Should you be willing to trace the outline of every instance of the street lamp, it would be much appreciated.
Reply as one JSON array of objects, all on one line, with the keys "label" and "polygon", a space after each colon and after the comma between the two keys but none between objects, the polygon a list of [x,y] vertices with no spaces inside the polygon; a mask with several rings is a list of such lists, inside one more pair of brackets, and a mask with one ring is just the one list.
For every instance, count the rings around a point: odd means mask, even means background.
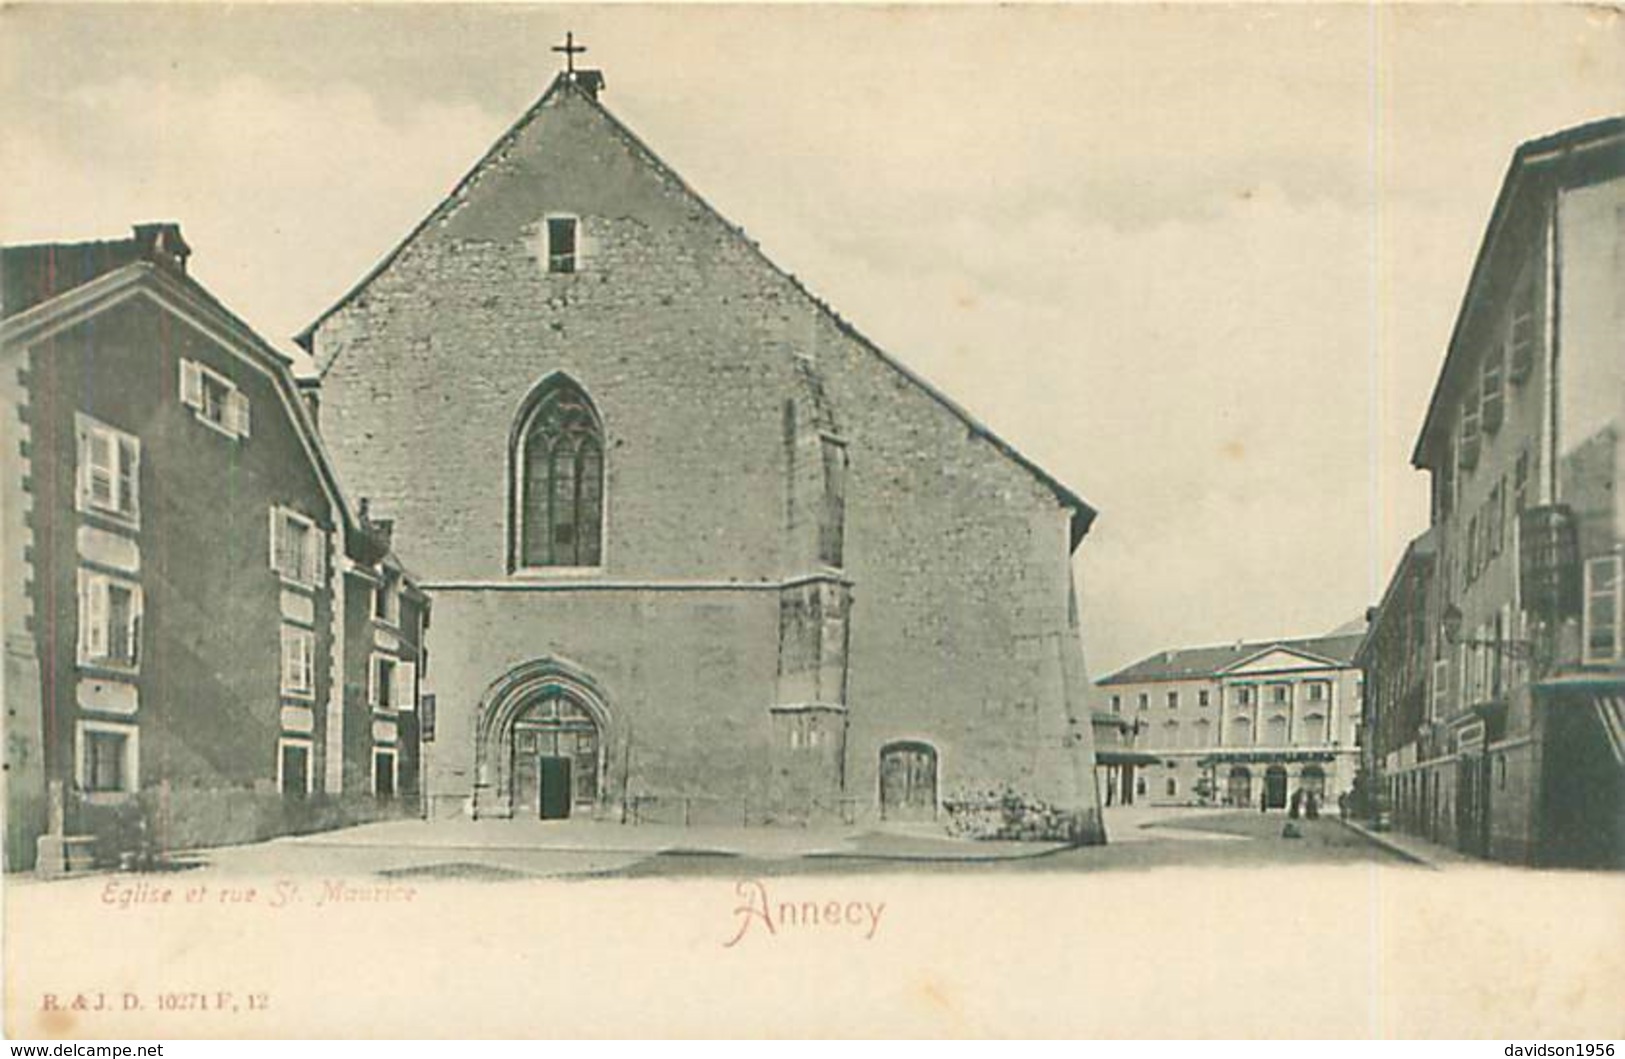
[{"label": "street lamp", "polygon": [[1453,603],[1447,606],[1441,616],[1441,626],[1446,640],[1452,644],[1465,646],[1490,648],[1515,660],[1527,660],[1531,655],[1532,645],[1529,641],[1512,639],[1494,639],[1462,638],[1461,631],[1464,617],[1462,611]]}]

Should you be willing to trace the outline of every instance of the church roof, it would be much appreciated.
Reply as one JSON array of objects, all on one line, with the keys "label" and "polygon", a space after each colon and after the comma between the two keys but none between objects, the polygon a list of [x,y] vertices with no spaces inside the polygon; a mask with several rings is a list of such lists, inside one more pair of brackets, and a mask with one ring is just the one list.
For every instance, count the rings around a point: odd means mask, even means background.
[{"label": "church roof", "polygon": [[449,213],[490,163],[498,157],[556,95],[567,91],[596,109],[634,152],[746,243],[758,259],[787,281],[844,333],[964,423],[970,433],[986,441],[1041,482],[1061,504],[1073,512],[1070,546],[1075,549],[1089,530],[1098,512],[1092,505],[998,435],[934,385],[876,345],[795,277],[778,266],[688,183],[597,99],[597,88],[602,82],[595,70],[558,74],[545,93],[510,126],[430,213],[353,286],[294,338],[307,352],[314,353],[314,334],[325,322],[356,299],[431,225]]},{"label": "church roof", "polygon": [[1321,660],[1339,666],[1350,666],[1364,637],[1363,632],[1298,639],[1268,640],[1176,649],[1157,653],[1101,679],[1100,684],[1109,685],[1210,678],[1248,660],[1279,649]]}]

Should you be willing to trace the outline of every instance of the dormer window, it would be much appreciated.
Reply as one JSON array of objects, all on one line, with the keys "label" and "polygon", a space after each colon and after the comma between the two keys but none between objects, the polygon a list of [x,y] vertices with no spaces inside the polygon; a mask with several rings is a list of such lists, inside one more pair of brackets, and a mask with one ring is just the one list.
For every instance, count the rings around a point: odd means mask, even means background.
[{"label": "dormer window", "polygon": [[571,216],[552,216],[546,220],[548,272],[566,274],[577,272],[578,240],[578,218]]}]

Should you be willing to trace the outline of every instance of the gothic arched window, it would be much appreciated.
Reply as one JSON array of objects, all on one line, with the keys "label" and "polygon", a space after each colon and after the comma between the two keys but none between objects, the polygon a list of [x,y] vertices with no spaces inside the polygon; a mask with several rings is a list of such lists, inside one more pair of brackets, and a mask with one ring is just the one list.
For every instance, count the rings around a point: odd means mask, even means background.
[{"label": "gothic arched window", "polygon": [[584,391],[570,380],[558,376],[537,389],[522,415],[515,456],[516,502],[515,552],[518,567],[589,567],[601,564],[604,481],[603,434],[598,415]]}]

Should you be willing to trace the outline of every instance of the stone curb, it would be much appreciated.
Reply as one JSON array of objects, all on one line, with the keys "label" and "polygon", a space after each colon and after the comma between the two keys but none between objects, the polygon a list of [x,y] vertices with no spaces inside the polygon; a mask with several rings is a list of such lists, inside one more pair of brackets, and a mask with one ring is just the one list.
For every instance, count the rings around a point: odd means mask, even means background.
[{"label": "stone curb", "polygon": [[1445,870],[1440,864],[1422,854],[1407,848],[1386,837],[1383,833],[1373,831],[1344,818],[1338,818],[1338,822],[1345,827],[1376,845],[1392,853],[1409,862],[1434,871],[1441,871]]}]

